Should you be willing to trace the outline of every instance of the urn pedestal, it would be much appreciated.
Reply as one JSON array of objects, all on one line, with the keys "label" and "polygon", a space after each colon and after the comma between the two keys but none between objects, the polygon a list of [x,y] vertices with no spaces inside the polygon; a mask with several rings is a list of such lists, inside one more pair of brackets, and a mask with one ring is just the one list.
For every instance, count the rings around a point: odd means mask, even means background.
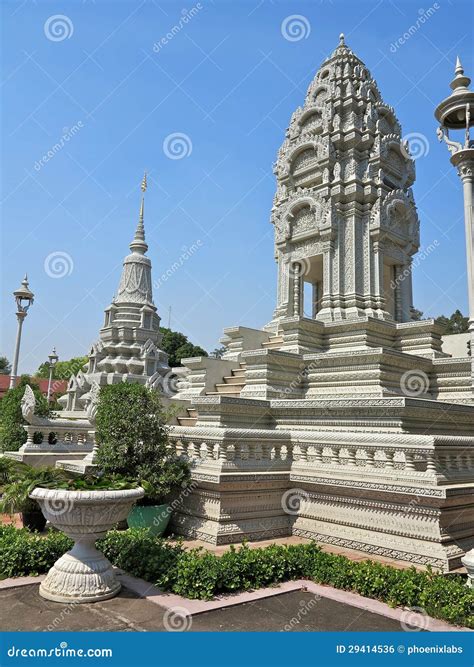
[{"label": "urn pedestal", "polygon": [[29,496],[38,502],[45,517],[51,524],[74,540],[73,548],[57,560],[40,586],[40,595],[49,600],[65,603],[84,603],[104,600],[116,596],[121,587],[113,571],[111,564],[95,546],[96,540],[102,537],[120,521],[125,519],[134,503],[145,495],[142,488],[123,490],[77,491],[46,489],[37,487]]}]

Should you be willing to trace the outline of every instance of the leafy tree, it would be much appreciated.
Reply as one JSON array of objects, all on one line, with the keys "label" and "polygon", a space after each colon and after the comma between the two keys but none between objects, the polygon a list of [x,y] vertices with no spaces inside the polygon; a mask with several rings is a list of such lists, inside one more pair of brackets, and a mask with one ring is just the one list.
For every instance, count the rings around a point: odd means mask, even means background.
[{"label": "leafy tree", "polygon": [[225,353],[226,349],[224,346],[220,346],[220,347],[215,348],[211,354],[211,356],[218,359],[222,358],[223,354]]},{"label": "leafy tree", "polygon": [[172,367],[181,366],[181,359],[189,357],[200,356],[208,356],[208,353],[199,346],[193,345],[184,334],[172,330],[161,326],[160,331],[163,335],[161,347],[169,356],[169,365]]},{"label": "leafy tree", "polygon": [[[76,375],[84,366],[88,361],[88,357],[85,356],[81,357],[76,357],[69,360],[59,361],[53,366],[53,372],[52,379],[57,380],[68,380],[72,375]],[[48,362],[44,362],[40,366],[35,374],[35,377],[48,379],[49,377],[50,367]]]},{"label": "leafy tree", "polygon": [[6,357],[2,356],[4,357],[0,357],[0,374],[10,375],[11,373],[11,365],[9,361]]},{"label": "leafy tree", "polygon": [[469,322],[469,318],[464,316],[458,308],[449,318],[443,315],[437,318],[437,323],[445,327],[445,334],[453,334],[464,333],[468,332]]},{"label": "leafy tree", "polygon": [[147,492],[144,504],[159,505],[167,501],[189,482],[189,469],[187,463],[170,452],[165,417],[158,393],[139,384],[121,383],[103,387],[100,392],[96,420],[96,435],[98,446],[97,462],[100,469],[107,475],[119,475],[144,483]]},{"label": "leafy tree", "polygon": [[417,309],[413,309],[412,312],[412,320],[419,321],[423,319],[423,312]]},{"label": "leafy tree", "polygon": [[36,398],[36,414],[43,417],[50,416],[50,410],[46,399],[41,392],[38,385],[31,377],[24,375],[19,379],[15,388],[8,390],[0,402],[0,419],[2,426],[0,437],[0,443],[2,451],[17,451],[26,440],[27,436],[26,432],[23,427],[27,422],[24,419],[21,410],[21,403],[27,383],[31,386]]}]

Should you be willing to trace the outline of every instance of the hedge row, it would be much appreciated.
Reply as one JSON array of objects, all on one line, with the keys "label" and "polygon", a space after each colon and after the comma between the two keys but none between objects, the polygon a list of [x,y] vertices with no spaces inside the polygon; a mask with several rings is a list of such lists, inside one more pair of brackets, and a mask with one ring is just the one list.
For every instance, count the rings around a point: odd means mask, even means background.
[{"label": "hedge row", "polygon": [[[145,530],[123,531],[111,531],[97,544],[112,563],[128,572],[182,596],[193,599],[211,599],[216,595],[274,585],[280,582],[302,578],[350,591],[397,606],[422,607],[428,615],[459,625],[474,628],[474,590],[468,589],[461,578],[453,575],[438,575],[431,571],[419,572],[413,568],[400,570],[371,561],[354,562],[343,556],[323,552],[316,544],[277,546],[253,549],[243,546],[238,549],[232,548],[220,557],[200,549],[187,551],[179,544],[171,544],[153,537]],[[46,537],[39,537],[25,530],[7,527],[0,530],[0,567],[4,576],[19,576],[45,572],[71,544],[70,540],[60,533],[51,530]]]}]

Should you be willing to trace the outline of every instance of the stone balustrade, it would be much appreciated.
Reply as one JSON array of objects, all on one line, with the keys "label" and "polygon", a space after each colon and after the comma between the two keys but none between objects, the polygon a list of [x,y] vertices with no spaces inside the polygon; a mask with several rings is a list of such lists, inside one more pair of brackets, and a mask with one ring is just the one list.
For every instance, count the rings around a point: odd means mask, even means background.
[{"label": "stone balustrade", "polygon": [[24,427],[27,433],[27,441],[22,447],[20,451],[36,450],[36,451],[45,449],[59,451],[69,451],[73,448],[78,447],[84,453],[92,449],[93,443],[93,431],[88,430],[87,428],[74,426],[73,422],[69,425],[65,426],[57,425],[52,421],[46,425],[28,425]]},{"label": "stone balustrade", "polygon": [[299,469],[304,466],[311,470],[317,468],[338,469],[349,473],[352,468],[357,475],[384,471],[386,475],[404,473],[408,476],[423,473],[425,477],[439,477],[445,480],[455,481],[469,475],[474,467],[474,451],[461,443],[457,446],[444,447],[422,446],[368,446],[326,445],[300,442],[296,444],[289,443],[285,444],[262,440],[237,440],[233,442],[214,442],[198,438],[191,440],[176,436],[171,438],[171,447],[173,452],[188,459],[193,465],[208,463],[212,461],[224,463],[268,465],[272,467],[279,463],[283,465],[298,464]]}]

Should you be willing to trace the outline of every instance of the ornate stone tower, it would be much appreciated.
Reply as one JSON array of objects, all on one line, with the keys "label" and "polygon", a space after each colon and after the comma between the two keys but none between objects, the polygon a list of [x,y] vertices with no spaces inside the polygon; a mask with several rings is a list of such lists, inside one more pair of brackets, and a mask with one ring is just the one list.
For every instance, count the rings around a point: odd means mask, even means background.
[{"label": "ornate stone tower", "polygon": [[[124,381],[146,383],[156,386],[160,384],[158,380],[169,372],[168,355],[160,349],[162,337],[159,331],[160,319],[153,301],[152,286],[151,261],[146,255],[148,246],[145,240],[144,221],[144,196],[142,196],[139,219],[135,234],[130,246],[131,254],[125,257],[117,295],[105,311],[104,326],[100,329],[99,340],[91,347],[87,369],[72,377],[68,385],[67,396],[62,398],[65,408],[69,410],[85,410],[91,387],[94,382],[100,386]],[[141,187],[144,194],[147,186],[145,174]]]},{"label": "ornate stone tower", "polygon": [[277,188],[271,219],[275,227],[275,249],[278,266],[277,309],[267,330],[275,330],[281,318],[299,316],[328,322],[369,316],[399,322],[411,321],[412,300],[411,269],[412,256],[419,248],[419,223],[411,189],[415,176],[414,164],[401,140],[401,129],[393,108],[383,102],[376,83],[365,66],[345,44],[341,34],[339,46],[323,64],[309,87],[304,104],[295,111],[274,168],[277,180]]}]

